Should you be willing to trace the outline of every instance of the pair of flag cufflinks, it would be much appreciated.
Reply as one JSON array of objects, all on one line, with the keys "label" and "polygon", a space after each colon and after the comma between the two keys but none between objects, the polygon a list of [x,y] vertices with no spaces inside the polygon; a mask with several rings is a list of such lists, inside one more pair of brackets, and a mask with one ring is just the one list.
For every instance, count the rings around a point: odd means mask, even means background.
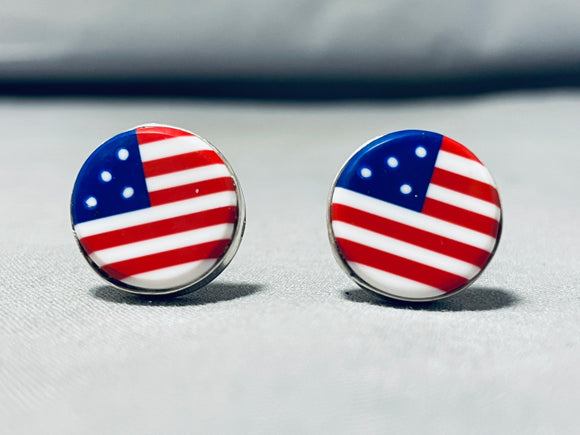
[{"label": "pair of flag cufflinks", "polygon": [[[498,245],[501,232],[502,212],[496,185],[486,167],[464,146],[440,134],[417,130],[407,130],[381,136],[363,145],[344,164],[333,183],[328,204],[328,233],[336,261],[358,285],[381,295],[406,301],[430,301],[456,294],[470,285],[489,263]],[[186,294],[209,283],[230,263],[241,242],[245,225],[245,206],[240,184],[227,160],[214,146],[198,135],[170,126],[149,124],[122,133],[110,139],[91,154],[77,176],[71,200],[71,216],[73,231],[81,251],[94,270],[111,284],[125,291],[149,296]]]}]

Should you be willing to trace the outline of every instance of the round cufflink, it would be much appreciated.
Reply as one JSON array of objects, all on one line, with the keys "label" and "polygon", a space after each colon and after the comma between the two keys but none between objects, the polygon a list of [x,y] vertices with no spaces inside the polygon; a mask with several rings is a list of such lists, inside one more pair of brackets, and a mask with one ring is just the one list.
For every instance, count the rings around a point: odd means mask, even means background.
[{"label": "round cufflink", "polygon": [[388,134],[366,143],[351,156],[338,173],[330,192],[328,216],[328,231],[331,244],[338,263],[353,280],[363,288],[388,297],[409,301],[427,301],[439,299],[458,293],[474,282],[490,261],[498,246],[502,224],[502,210],[496,185],[488,170],[472,152],[454,140],[436,133],[416,129]]},{"label": "round cufflink", "polygon": [[125,291],[147,295],[179,295],[198,289],[213,280],[232,260],[241,242],[245,224],[245,205],[240,185],[230,165],[217,149],[200,136],[175,127],[149,124],[118,134],[97,148],[84,163],[76,179],[71,200],[71,216],[73,231],[81,251],[94,270],[111,284]]}]

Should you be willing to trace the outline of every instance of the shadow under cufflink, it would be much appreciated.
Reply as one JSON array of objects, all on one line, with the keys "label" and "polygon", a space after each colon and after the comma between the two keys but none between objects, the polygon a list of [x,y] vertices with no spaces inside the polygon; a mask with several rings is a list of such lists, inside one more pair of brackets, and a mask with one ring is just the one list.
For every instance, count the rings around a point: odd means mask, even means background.
[{"label": "shadow under cufflink", "polygon": [[165,296],[150,297],[128,293],[117,289],[111,286],[100,286],[92,289],[91,293],[95,298],[114,303],[133,305],[162,306],[189,306],[210,304],[228,301],[252,295],[262,290],[264,286],[261,284],[217,282],[218,283],[211,283],[204,287],[188,294],[178,297]]},{"label": "shadow under cufflink", "polygon": [[510,291],[502,289],[473,286],[454,296],[444,299],[428,302],[413,302],[401,301],[373,294],[362,289],[355,289],[344,292],[344,298],[352,302],[366,303],[400,309],[407,309],[429,311],[487,311],[500,309],[516,305],[520,300],[515,294]]}]

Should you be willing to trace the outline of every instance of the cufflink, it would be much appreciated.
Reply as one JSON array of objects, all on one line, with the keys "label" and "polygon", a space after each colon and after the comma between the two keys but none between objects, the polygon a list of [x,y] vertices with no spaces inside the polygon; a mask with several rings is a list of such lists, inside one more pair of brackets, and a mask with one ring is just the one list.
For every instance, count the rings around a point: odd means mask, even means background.
[{"label": "cufflink", "polygon": [[145,295],[179,295],[198,289],[217,277],[234,257],[241,241],[245,225],[245,205],[240,185],[231,167],[223,155],[207,141],[198,135],[175,127],[149,124],[118,134],[104,143],[91,154],[82,167],[75,182],[71,200],[71,219],[74,234],[81,252],[94,270],[108,282],[125,291]]},{"label": "cufflink", "polygon": [[502,211],[496,184],[488,170],[474,154],[458,142],[436,133],[417,130],[408,130],[393,133],[374,139],[360,147],[346,162],[339,172],[331,188],[328,213],[328,233],[335,258],[344,271],[361,287],[384,296],[407,301],[427,301],[439,299],[458,293],[473,283],[489,263],[497,248],[502,228]]}]

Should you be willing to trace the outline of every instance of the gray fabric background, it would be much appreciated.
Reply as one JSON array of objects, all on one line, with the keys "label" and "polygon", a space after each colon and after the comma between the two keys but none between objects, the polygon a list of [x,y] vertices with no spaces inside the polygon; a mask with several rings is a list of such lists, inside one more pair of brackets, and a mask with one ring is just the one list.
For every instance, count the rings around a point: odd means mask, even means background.
[{"label": "gray fabric background", "polygon": [[[0,100],[0,125],[3,155],[0,166],[0,433],[137,433],[578,433],[580,388],[579,159],[578,119],[580,91],[510,94],[476,98],[389,103],[301,104],[142,100]],[[358,289],[335,263],[326,237],[325,212],[328,190],[337,170],[354,149],[373,136],[405,128],[433,129],[466,144],[488,165],[499,185],[505,213],[504,235],[495,259],[474,286],[452,299],[417,306],[380,300]],[[95,275],[77,250],[70,228],[67,205],[76,173],[91,151],[117,132],[151,121],[181,126],[205,136],[223,151],[239,175],[246,198],[248,214],[247,232],[234,262],[208,287],[180,299],[154,302],[117,292]]]},{"label": "gray fabric background", "polygon": [[580,67],[580,3],[568,0],[447,0],[443,3],[424,0],[370,0],[357,2],[350,0],[253,0],[242,2],[231,0],[139,0],[104,0],[77,5],[67,0],[4,0],[0,14],[0,79],[107,78],[143,77],[218,78],[267,77],[391,79],[496,75],[505,72],[579,71]]}]

